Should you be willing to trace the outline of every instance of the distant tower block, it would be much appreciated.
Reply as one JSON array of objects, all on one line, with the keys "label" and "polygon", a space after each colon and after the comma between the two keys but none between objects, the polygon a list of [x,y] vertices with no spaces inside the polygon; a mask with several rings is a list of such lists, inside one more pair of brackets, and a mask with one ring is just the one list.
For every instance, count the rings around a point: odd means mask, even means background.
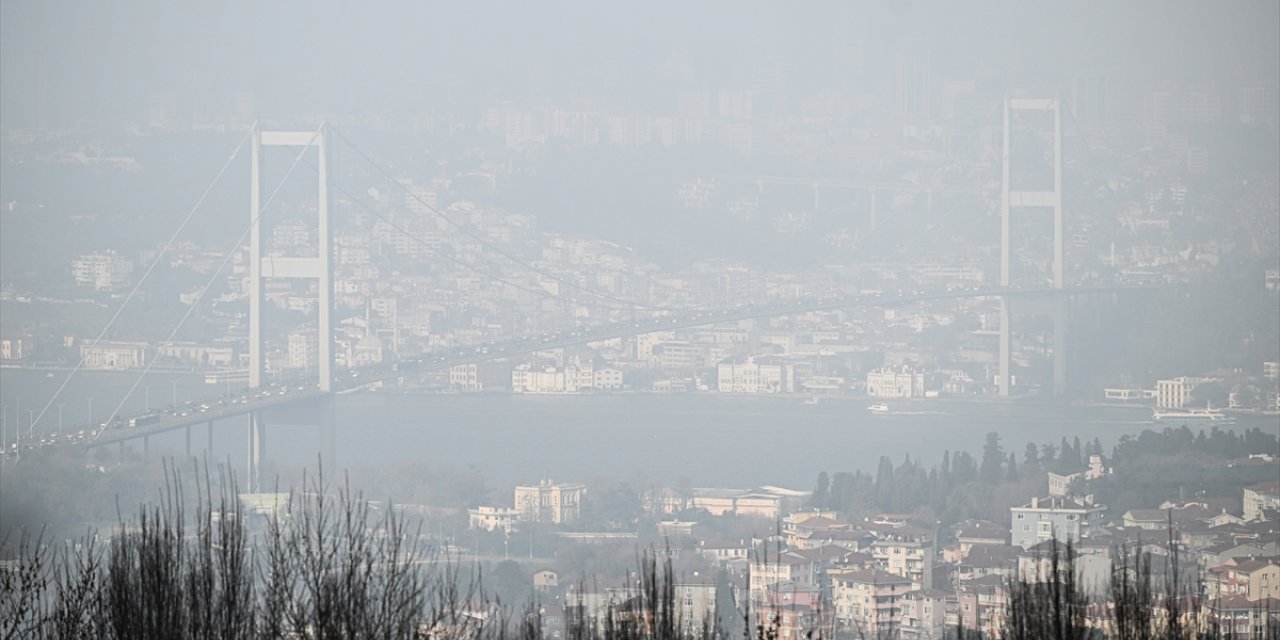
[{"label": "distant tower block", "polygon": [[[1003,163],[1001,217],[1001,287],[1011,286],[1011,260],[1010,223],[1011,209],[1018,207],[1052,207],[1054,224],[1053,252],[1053,288],[1060,289],[1064,288],[1063,249],[1062,132],[1059,99],[1036,99],[1008,98],[1005,102],[1003,122]],[[1018,111],[1053,112],[1053,155],[1054,177],[1052,190],[1013,190],[1010,179],[1011,158],[1011,117]],[[1054,388],[1055,394],[1060,395],[1065,389],[1066,349],[1065,318],[1066,302],[1059,298],[1054,301],[1053,318],[1055,339],[1053,352]],[[1009,298],[1001,297],[998,386],[1001,397],[1010,395],[1010,345],[1011,315]]]}]

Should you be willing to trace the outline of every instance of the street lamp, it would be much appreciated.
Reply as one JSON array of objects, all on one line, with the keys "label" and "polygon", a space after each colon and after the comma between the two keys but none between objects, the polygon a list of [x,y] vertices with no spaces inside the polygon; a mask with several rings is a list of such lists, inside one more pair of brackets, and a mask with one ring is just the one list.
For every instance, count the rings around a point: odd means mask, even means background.
[{"label": "street lamp", "polygon": [[93,400],[92,396],[87,398],[88,404],[88,420],[90,431],[94,429],[95,425],[94,423],[92,411]]},{"label": "street lamp", "polygon": [[63,434],[63,408],[66,403],[58,403],[58,435],[60,439]]},{"label": "street lamp", "polygon": [[144,385],[144,413],[150,413],[149,402],[149,397],[150,385]]},{"label": "street lamp", "polygon": [[177,379],[171,380],[172,388],[172,406],[176,412],[177,406]]}]

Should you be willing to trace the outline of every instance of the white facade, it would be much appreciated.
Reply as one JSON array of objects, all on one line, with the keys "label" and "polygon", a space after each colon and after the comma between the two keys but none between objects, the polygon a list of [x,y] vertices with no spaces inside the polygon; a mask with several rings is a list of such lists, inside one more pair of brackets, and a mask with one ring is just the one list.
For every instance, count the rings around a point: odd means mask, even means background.
[{"label": "white facade", "polygon": [[487,506],[480,506],[468,510],[470,528],[491,531],[501,529],[508,534],[513,530],[520,515],[519,511],[511,508]]},{"label": "white facade", "polygon": [[128,282],[128,277],[133,269],[133,262],[121,256],[114,251],[106,251],[97,253],[86,254],[71,262],[72,273],[77,284],[83,286],[90,286],[99,291],[112,291],[122,287]]},{"label": "white facade", "polygon": [[1263,510],[1274,511],[1280,511],[1280,482],[1273,482],[1254,485],[1247,487],[1243,490],[1243,515],[1245,520],[1250,521],[1263,520]]},{"label": "white facade", "polygon": [[514,494],[515,510],[519,512],[521,519],[534,522],[561,524],[577,520],[580,515],[581,500],[585,490],[585,485],[573,483],[556,484],[547,478],[536,485],[520,485],[515,487]]},{"label": "white facade", "polygon": [[1196,386],[1208,380],[1204,378],[1198,378],[1181,376],[1173,379],[1158,380],[1156,384],[1156,399],[1157,407],[1177,409],[1186,407]]},{"label": "white facade", "polygon": [[734,359],[719,363],[717,370],[717,390],[721,393],[777,393],[787,391],[794,391],[794,386],[789,383],[791,378],[788,366],[774,359],[760,359],[751,358],[744,362]]},{"label": "white facade", "polygon": [[868,373],[866,383],[868,396],[879,398],[907,398],[924,396],[924,374],[905,369],[898,371],[887,369],[880,369]]},{"label": "white facade", "polygon": [[156,358],[162,361],[166,359],[184,365],[196,367],[231,367],[236,361],[235,350],[231,346],[213,345],[207,345],[185,342],[159,343],[156,348]]},{"label": "white facade", "polygon": [[289,334],[287,339],[288,357],[287,364],[291,368],[309,369],[317,364],[317,346],[318,335],[314,332],[294,332]]},{"label": "white facade", "polygon": [[1064,542],[1068,540],[1078,541],[1091,535],[1102,527],[1105,510],[1105,505],[1083,503],[1070,498],[1060,497],[1041,498],[1035,497],[1029,504],[1011,508],[1011,544],[1027,549],[1041,542],[1055,538]]},{"label": "white facade", "polygon": [[605,368],[603,369],[595,370],[593,376],[593,387],[597,390],[619,390],[623,388],[623,371],[612,368]]},{"label": "white facade", "polygon": [[577,367],[571,366],[563,368],[549,367],[537,369],[524,364],[513,370],[511,376],[512,392],[517,393],[576,393],[594,388],[595,382],[594,370],[590,367]]},{"label": "white facade", "polygon": [[104,341],[81,344],[81,356],[84,361],[84,368],[118,370],[136,368],[146,365],[146,352],[149,345],[139,342],[115,342]]}]

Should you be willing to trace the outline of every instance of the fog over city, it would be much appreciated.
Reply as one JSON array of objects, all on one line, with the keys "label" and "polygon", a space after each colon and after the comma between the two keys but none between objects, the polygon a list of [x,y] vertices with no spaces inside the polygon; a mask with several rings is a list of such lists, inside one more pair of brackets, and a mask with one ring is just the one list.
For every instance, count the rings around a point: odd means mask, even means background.
[{"label": "fog over city", "polygon": [[126,2],[0,1],[0,638],[1008,638],[1280,638],[1280,3],[1260,1],[728,3]]}]

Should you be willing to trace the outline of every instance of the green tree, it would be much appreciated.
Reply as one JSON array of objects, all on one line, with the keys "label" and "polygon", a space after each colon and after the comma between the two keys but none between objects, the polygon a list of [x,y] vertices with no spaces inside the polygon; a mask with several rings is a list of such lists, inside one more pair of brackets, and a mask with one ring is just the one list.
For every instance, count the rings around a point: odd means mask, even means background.
[{"label": "green tree", "polygon": [[830,480],[826,471],[821,471],[818,475],[815,488],[810,500],[810,505],[817,509],[826,509],[830,508]]},{"label": "green tree", "polygon": [[987,433],[980,470],[980,477],[989,484],[994,484],[999,481],[1005,456],[1000,441],[1000,435],[994,431]]}]

